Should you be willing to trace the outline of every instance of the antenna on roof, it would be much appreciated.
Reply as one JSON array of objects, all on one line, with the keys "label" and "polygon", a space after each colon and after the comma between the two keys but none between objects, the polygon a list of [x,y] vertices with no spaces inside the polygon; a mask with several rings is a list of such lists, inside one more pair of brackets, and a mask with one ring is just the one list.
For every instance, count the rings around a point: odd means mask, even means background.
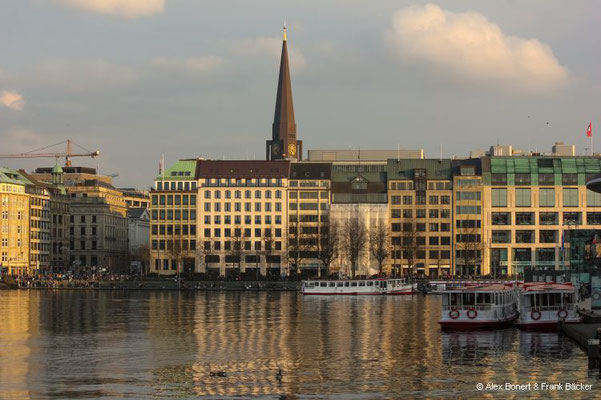
[{"label": "antenna on roof", "polygon": [[397,162],[400,162],[400,144],[398,144],[397,147]]},{"label": "antenna on roof", "polygon": [[442,163],[443,155],[443,145],[441,141],[440,146],[440,160]]}]

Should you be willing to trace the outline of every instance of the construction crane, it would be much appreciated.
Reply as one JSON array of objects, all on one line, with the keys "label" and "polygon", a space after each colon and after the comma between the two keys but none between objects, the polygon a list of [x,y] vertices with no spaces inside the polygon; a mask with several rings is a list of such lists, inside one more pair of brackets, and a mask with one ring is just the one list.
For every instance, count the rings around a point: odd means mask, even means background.
[{"label": "construction crane", "polygon": [[[28,152],[19,154],[0,154],[0,159],[17,158],[57,158],[65,157],[65,167],[72,167],[71,158],[74,157],[89,157],[94,158],[100,155],[100,151],[91,151],[86,149],[70,140],[68,140],[58,143]],[[54,153],[40,153],[40,151],[48,149],[57,146],[66,144],[66,152]],[[72,147],[74,145],[86,152],[84,153],[73,153]]]}]

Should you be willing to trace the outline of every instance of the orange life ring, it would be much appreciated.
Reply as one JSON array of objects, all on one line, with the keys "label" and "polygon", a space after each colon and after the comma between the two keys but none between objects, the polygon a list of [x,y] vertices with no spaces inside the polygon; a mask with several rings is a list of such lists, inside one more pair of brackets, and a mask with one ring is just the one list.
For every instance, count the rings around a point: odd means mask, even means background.
[{"label": "orange life ring", "polygon": [[541,317],[541,312],[537,310],[533,310],[530,315],[532,320],[538,321]]},{"label": "orange life ring", "polygon": [[457,319],[459,317],[460,313],[456,308],[454,308],[449,311],[449,317],[452,319]]},{"label": "orange life ring", "polygon": [[478,314],[476,309],[472,307],[472,308],[469,309],[467,313],[468,318],[473,319],[475,319],[476,318]]},{"label": "orange life ring", "polygon": [[562,319],[566,318],[568,314],[565,308],[560,308],[557,314],[557,316],[561,319]]}]

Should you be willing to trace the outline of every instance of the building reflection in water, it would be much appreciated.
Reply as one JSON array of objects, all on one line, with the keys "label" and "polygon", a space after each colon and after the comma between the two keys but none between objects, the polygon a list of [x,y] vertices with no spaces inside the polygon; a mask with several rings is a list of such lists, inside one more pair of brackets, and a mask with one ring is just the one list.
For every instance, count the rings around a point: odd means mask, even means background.
[{"label": "building reflection in water", "polygon": [[32,398],[28,382],[28,377],[36,372],[37,366],[30,362],[30,357],[36,349],[32,343],[31,339],[39,335],[38,317],[39,313],[39,296],[31,296],[26,292],[13,291],[4,293],[0,292],[0,397],[5,398],[23,399]]},{"label": "building reflection in water", "polygon": [[[393,397],[480,397],[474,382],[521,382],[538,379],[587,382],[586,355],[569,342],[550,334],[523,333],[514,329],[486,332],[442,333],[437,323],[440,317],[440,298],[436,296],[388,297],[303,297],[297,293],[181,292],[157,292],[35,291],[0,292],[0,382],[3,391],[1,397],[15,398],[184,397],[206,397],[215,398],[285,395],[289,398],[317,395],[343,398],[356,397],[359,392],[365,398]],[[281,381],[275,377],[280,368],[284,372]]]}]

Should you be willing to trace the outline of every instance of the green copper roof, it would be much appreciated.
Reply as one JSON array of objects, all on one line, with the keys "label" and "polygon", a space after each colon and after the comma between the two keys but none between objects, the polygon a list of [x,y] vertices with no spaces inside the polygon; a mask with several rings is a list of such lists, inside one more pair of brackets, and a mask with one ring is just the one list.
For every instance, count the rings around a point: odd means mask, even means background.
[{"label": "green copper roof", "polygon": [[10,183],[14,184],[27,185],[32,183],[16,171],[12,170],[5,167],[0,167],[0,183]]},{"label": "green copper roof", "polygon": [[490,157],[490,170],[486,172],[486,167],[484,172],[497,173],[530,173],[534,174],[539,173],[553,173],[557,174],[564,173],[579,173],[592,174],[601,172],[601,159],[594,157],[579,156],[573,157],[526,157],[514,156],[512,157]]},{"label": "green copper roof", "polygon": [[432,179],[451,180],[453,175],[452,176],[451,159],[402,159],[398,160],[394,159],[389,159],[387,165],[388,180],[403,179],[407,179],[412,180],[414,177],[414,170],[418,169],[422,169],[426,170],[426,179]]},{"label": "green copper roof", "polygon": [[64,172],[61,166],[59,164],[57,159],[57,161],[55,165],[52,170],[52,173],[57,174],[62,174]]},{"label": "green copper roof", "polygon": [[164,174],[157,176],[156,180],[160,181],[165,180],[173,181],[174,180],[194,180],[195,178],[197,164],[198,160],[179,160],[169,168],[165,170]]}]

